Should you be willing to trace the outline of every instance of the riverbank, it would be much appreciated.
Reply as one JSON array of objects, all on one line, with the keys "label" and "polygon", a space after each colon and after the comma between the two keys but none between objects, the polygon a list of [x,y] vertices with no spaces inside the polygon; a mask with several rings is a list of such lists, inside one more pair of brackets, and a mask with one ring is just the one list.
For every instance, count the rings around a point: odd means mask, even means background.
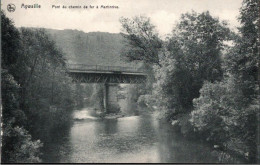
[{"label": "riverbank", "polygon": [[195,140],[207,145],[207,147],[211,148],[212,150],[211,154],[217,157],[219,162],[222,163],[249,163],[249,160],[245,158],[247,157],[229,148],[233,146],[228,146],[224,148],[217,143],[210,141],[204,137],[204,135],[194,131],[189,121],[190,119],[190,115],[188,114],[184,114],[176,116],[173,119],[167,120],[161,116],[159,112],[158,114],[158,111],[156,115],[160,117],[160,120],[162,120],[165,122],[169,123],[170,127],[174,130],[176,131],[174,132],[181,135],[181,136],[189,141],[193,141]]}]

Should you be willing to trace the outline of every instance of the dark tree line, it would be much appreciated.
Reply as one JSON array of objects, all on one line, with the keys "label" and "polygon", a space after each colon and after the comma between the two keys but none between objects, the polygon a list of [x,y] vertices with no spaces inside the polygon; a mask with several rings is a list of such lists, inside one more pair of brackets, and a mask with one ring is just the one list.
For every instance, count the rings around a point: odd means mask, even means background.
[{"label": "dark tree line", "polygon": [[14,23],[1,12],[1,30],[2,42],[1,71],[2,103],[3,124],[2,149],[2,162],[41,162],[41,149],[44,144],[44,139],[48,138],[52,131],[69,126],[70,123],[72,108],[82,106],[83,99],[82,94],[82,86],[73,84],[71,79],[66,73],[66,60],[63,54],[57,47],[44,30],[40,29],[15,28]]}]

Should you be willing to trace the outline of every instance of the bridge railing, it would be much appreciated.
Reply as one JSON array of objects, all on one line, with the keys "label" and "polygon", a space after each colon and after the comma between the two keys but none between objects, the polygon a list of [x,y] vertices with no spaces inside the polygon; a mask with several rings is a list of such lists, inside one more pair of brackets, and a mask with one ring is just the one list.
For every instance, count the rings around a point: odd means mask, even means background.
[{"label": "bridge railing", "polygon": [[71,70],[89,71],[110,71],[127,72],[136,72],[140,73],[144,72],[144,70],[139,68],[133,67],[129,67],[115,66],[111,66],[95,65],[78,64],[67,64],[67,68]]}]

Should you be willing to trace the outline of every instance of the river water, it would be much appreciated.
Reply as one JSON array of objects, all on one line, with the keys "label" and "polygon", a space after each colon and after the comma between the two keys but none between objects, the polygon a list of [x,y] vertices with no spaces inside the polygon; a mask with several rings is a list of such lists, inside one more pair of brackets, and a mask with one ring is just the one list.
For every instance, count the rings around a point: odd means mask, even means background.
[{"label": "river water", "polygon": [[115,119],[100,119],[92,116],[88,108],[74,112],[74,122],[70,129],[57,131],[55,135],[50,142],[46,144],[43,162],[78,163],[217,163],[218,161],[217,157],[212,154],[212,150],[202,143],[189,141],[184,138],[173,130],[173,128],[167,123],[158,121],[153,115],[146,115],[126,117]]}]

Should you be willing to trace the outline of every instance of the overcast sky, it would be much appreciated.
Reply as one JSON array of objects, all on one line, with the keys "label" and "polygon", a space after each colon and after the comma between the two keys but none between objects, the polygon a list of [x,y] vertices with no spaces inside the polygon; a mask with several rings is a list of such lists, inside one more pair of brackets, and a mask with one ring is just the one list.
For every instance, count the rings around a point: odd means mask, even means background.
[{"label": "overcast sky", "polygon": [[[132,17],[136,15],[143,15],[151,17],[152,23],[156,26],[159,33],[162,36],[171,32],[173,26],[180,17],[181,13],[189,12],[193,10],[197,12],[202,12],[208,10],[213,16],[218,17],[222,20],[228,20],[230,24],[230,27],[234,27],[239,26],[237,19],[242,0],[2,0],[2,7],[6,12],[7,16],[12,19],[17,27],[40,27],[56,29],[74,29],[81,30],[85,32],[91,32],[96,31],[116,33],[120,32],[121,27],[119,21],[119,17]],[[103,5],[118,6],[120,9],[53,9],[52,5],[82,5],[90,6],[88,5],[98,6]],[[29,5],[37,4],[41,5],[41,9],[27,9],[21,8],[22,3]],[[16,8],[15,12],[8,12],[5,7],[10,3],[15,4]]]}]

